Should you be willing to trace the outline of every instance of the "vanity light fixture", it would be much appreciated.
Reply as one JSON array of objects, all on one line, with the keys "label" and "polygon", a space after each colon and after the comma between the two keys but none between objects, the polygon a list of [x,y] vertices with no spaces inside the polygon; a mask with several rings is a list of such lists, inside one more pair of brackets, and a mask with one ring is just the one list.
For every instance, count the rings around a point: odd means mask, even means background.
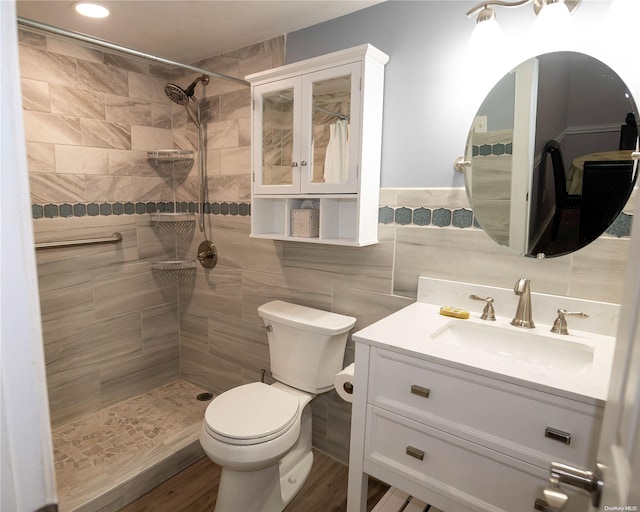
[{"label": "vanity light fixture", "polygon": [[510,2],[502,0],[488,0],[478,4],[465,13],[470,18],[477,14],[476,23],[474,34],[478,31],[484,31],[488,25],[494,26],[494,30],[498,25],[494,10],[490,7],[494,6],[507,7],[519,7],[529,4],[533,4],[534,12],[544,18],[550,18],[566,17],[577,8],[582,0],[522,0]]},{"label": "vanity light fixture", "polygon": [[[500,26],[497,21],[494,10],[486,5],[484,5],[478,14],[476,25],[472,33],[469,43],[469,49],[476,49],[481,46],[492,46],[499,43],[502,37],[502,32]],[[470,16],[468,12],[466,16]]]},{"label": "vanity light fixture", "polygon": [[100,4],[91,2],[77,2],[73,4],[74,10],[79,14],[83,16],[94,18],[104,18],[110,16],[110,10],[106,7]]}]

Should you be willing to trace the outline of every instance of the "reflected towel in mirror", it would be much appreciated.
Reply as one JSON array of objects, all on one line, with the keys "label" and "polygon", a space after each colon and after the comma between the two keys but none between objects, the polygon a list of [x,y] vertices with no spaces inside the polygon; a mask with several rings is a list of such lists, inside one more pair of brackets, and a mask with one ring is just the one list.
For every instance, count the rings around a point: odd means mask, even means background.
[{"label": "reflected towel in mirror", "polygon": [[345,120],[338,120],[330,126],[330,138],[326,153],[324,169],[324,179],[325,183],[344,183],[348,181],[350,124]]}]

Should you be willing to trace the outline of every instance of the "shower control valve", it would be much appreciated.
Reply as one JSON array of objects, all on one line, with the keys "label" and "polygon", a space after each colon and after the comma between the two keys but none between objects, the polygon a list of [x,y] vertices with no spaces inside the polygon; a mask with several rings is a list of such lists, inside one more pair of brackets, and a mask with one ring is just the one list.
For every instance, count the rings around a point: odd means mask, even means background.
[{"label": "shower control valve", "polygon": [[202,266],[206,268],[213,268],[216,266],[218,259],[218,255],[216,246],[212,242],[205,240],[200,244],[198,248],[197,257]]}]

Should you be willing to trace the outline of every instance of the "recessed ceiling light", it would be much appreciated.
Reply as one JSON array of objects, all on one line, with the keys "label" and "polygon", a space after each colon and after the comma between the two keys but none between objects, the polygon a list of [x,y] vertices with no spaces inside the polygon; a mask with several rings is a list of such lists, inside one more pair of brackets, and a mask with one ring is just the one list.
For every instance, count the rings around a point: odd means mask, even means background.
[{"label": "recessed ceiling light", "polygon": [[95,18],[103,18],[109,16],[110,12],[108,8],[96,3],[86,2],[78,2],[73,5],[75,10],[80,14],[84,16]]}]

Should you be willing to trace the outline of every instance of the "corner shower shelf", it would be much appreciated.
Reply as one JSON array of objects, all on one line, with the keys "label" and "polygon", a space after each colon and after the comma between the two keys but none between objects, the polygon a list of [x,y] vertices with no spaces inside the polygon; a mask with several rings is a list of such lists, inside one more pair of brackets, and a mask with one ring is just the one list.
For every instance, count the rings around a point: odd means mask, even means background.
[{"label": "corner shower shelf", "polygon": [[194,153],[192,150],[174,150],[166,149],[164,150],[156,150],[148,152],[148,159],[153,161],[154,164],[163,163],[170,163],[188,161],[192,161]]},{"label": "corner shower shelf", "polygon": [[194,153],[192,150],[156,150],[147,152],[149,162],[158,170],[167,175],[174,175],[177,173],[181,175],[185,175],[191,170],[194,161],[193,157]]},{"label": "corner shower shelf", "polygon": [[196,264],[195,260],[166,260],[152,263],[152,270],[173,270],[194,269],[196,268]]},{"label": "corner shower shelf", "polygon": [[149,214],[151,222],[169,223],[188,222],[193,222],[195,219],[195,214],[187,212],[155,212]]},{"label": "corner shower shelf", "polygon": [[[148,160],[155,168],[163,173],[172,176],[174,188],[176,181],[176,172],[186,176],[193,164],[194,151],[190,150],[164,149],[153,150],[147,152]],[[171,223],[175,225],[179,223],[195,221],[195,214],[191,212],[154,212],[149,214],[150,223],[154,226],[164,223]],[[196,261],[179,259],[177,250],[173,256],[177,259],[171,260],[164,260],[152,262],[152,270],[170,271],[196,268]],[[176,225],[174,236],[178,242],[177,237],[180,230]]]}]

